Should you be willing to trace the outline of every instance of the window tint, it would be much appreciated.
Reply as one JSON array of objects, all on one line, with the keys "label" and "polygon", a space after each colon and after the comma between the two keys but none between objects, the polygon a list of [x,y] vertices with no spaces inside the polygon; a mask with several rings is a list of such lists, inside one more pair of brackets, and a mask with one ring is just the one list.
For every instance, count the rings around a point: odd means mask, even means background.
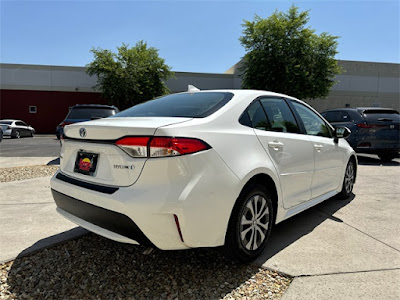
[{"label": "window tint", "polygon": [[14,123],[18,126],[28,126],[26,124],[20,121],[18,121]]},{"label": "window tint", "polygon": [[364,114],[399,114],[396,110],[388,109],[368,109],[363,111]]},{"label": "window tint", "polygon": [[90,120],[92,119],[103,118],[111,116],[115,114],[115,110],[111,108],[97,108],[73,107],[70,111],[67,117],[67,119],[85,119]]},{"label": "window tint", "polygon": [[10,125],[13,123],[10,121],[4,121],[0,120],[0,124],[5,124]]},{"label": "window tint", "polygon": [[310,135],[326,137],[332,137],[332,133],[330,127],[315,113],[311,110],[305,106],[293,100],[292,103],[299,115],[304,125],[307,134]]},{"label": "window tint", "polygon": [[299,128],[293,115],[289,107],[284,99],[276,98],[265,98],[260,100],[269,120],[270,128],[267,130],[281,132],[298,133],[300,132]]},{"label": "window tint", "polygon": [[270,125],[268,121],[267,117],[259,101],[256,101],[247,109],[253,128],[263,130],[268,130],[270,129]]},{"label": "window tint", "polygon": [[134,106],[115,115],[115,117],[179,117],[198,118],[207,117],[221,108],[233,97],[233,93],[213,92],[201,92],[197,93],[185,93],[169,95],[145,102]]},{"label": "window tint", "polygon": [[322,114],[329,122],[346,122],[351,121],[351,119],[348,113],[344,111],[329,111]]}]

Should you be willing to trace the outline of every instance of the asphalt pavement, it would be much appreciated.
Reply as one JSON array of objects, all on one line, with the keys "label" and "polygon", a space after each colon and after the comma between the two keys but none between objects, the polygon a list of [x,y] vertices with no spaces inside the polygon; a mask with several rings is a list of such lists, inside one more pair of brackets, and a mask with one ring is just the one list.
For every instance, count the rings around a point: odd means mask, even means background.
[{"label": "asphalt pavement", "polygon": [[0,158],[3,157],[58,157],[60,152],[60,142],[55,135],[35,135],[33,138],[29,137],[25,137],[18,139],[12,139],[6,136],[0,143]]}]

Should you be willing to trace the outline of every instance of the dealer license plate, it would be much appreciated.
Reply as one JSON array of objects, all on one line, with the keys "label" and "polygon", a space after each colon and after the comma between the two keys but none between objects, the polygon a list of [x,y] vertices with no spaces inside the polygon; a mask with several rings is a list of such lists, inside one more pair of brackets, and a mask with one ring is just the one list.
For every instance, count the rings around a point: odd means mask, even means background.
[{"label": "dealer license plate", "polygon": [[77,154],[77,158],[76,159],[74,168],[74,172],[80,173],[85,175],[94,176],[96,170],[98,158],[99,154],[92,153],[81,151],[80,150]]}]

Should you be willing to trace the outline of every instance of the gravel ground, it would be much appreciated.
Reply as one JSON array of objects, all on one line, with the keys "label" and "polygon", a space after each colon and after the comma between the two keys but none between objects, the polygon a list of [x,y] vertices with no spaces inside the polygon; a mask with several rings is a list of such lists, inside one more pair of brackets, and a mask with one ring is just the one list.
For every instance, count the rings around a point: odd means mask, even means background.
[{"label": "gravel ground", "polygon": [[148,254],[145,247],[114,242],[93,234],[89,234],[79,239],[70,241],[65,243],[7,263],[0,266],[0,299],[280,299],[290,283],[291,278],[252,265],[240,264],[226,260],[217,249],[199,249],[183,251],[161,251],[155,249]]},{"label": "gravel ground", "polygon": [[34,178],[40,177],[51,176],[58,170],[59,166],[53,165],[40,165],[38,166],[28,166],[20,167],[4,168],[0,168],[0,182],[8,182],[12,181],[29,179]]}]

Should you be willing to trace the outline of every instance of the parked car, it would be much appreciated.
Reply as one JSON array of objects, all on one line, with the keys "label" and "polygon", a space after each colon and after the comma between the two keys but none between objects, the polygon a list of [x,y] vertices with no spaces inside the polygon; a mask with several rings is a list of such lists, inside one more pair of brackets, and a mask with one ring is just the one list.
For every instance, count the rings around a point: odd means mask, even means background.
[{"label": "parked car", "polygon": [[66,117],[56,128],[56,136],[59,140],[63,132],[64,126],[71,124],[97,119],[108,117],[114,115],[119,112],[118,108],[114,106],[95,104],[80,104],[70,107],[69,111]]},{"label": "parked car", "polygon": [[51,180],[51,190],[60,214],[90,231],[120,242],[145,245],[167,250],[222,246],[228,256],[241,261],[250,261],[262,253],[274,225],[337,194],[347,198],[351,195],[356,176],[357,160],[355,153],[344,138],[350,133],[346,128],[333,129],[313,108],[301,101],[285,95],[262,91],[238,90],[192,91],[169,95],[137,105],[106,119],[65,126],[64,141],[61,151],[61,168]]},{"label": "parked car", "polygon": [[6,120],[0,120],[0,128],[1,126],[3,132],[3,136],[8,136],[12,138],[29,137],[33,137],[35,130],[31,126],[20,120],[8,119],[4,119]]},{"label": "parked car", "polygon": [[389,161],[398,156],[400,149],[400,116],[397,110],[386,108],[366,107],[364,108],[340,108],[323,111],[322,114],[334,127],[348,127],[351,131],[351,135],[346,139],[356,152],[363,153],[377,154],[383,161]]}]

